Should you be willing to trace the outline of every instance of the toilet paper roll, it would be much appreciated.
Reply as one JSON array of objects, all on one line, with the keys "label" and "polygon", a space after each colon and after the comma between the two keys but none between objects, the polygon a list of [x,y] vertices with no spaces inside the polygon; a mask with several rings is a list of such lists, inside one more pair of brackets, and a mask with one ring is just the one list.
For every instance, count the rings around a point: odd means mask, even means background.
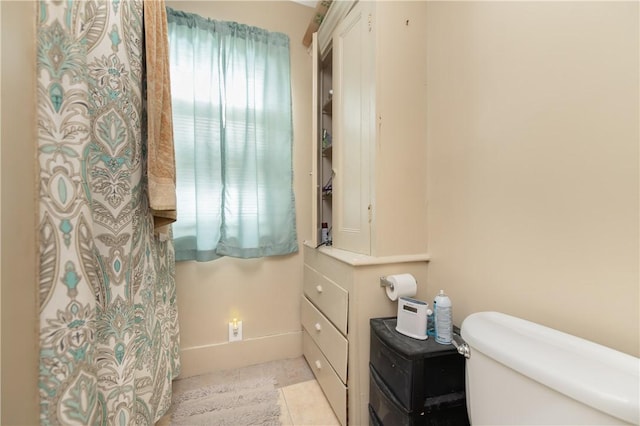
[{"label": "toilet paper roll", "polygon": [[400,297],[414,297],[417,291],[417,283],[415,279],[411,274],[405,273],[406,274],[391,275],[386,277],[387,281],[393,285],[386,288],[386,293],[390,300],[395,301]]}]

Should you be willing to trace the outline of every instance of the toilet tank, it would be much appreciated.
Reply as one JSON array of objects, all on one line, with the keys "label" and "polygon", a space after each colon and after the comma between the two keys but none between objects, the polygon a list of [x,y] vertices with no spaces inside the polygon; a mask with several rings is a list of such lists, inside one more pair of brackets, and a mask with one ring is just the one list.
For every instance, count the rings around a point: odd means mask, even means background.
[{"label": "toilet tank", "polygon": [[466,397],[470,421],[472,425],[523,424],[583,425],[592,424],[640,424],[640,359],[583,339],[534,323],[497,312],[479,312],[471,315],[464,320],[461,327],[461,335],[470,348],[470,354],[466,366]]}]

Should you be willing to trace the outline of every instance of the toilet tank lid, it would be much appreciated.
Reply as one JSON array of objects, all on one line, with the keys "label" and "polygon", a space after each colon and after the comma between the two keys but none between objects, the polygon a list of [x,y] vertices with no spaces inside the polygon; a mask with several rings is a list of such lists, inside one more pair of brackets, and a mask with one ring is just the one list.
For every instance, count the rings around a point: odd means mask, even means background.
[{"label": "toilet tank lid", "polygon": [[635,425],[640,422],[640,359],[581,338],[525,320],[497,312],[479,312],[468,316],[463,322],[461,328],[461,336],[471,348],[471,358],[475,350],[534,380],[579,401]]}]

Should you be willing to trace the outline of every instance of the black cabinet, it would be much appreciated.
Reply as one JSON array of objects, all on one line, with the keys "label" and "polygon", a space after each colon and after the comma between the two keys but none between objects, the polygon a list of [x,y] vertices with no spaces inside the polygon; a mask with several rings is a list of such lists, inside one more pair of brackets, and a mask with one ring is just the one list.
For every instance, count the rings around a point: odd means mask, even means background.
[{"label": "black cabinet", "polygon": [[465,396],[465,360],[452,345],[440,345],[432,338],[423,341],[404,336],[395,330],[396,318],[371,318],[370,376],[369,412],[371,425],[395,426],[434,425],[468,425]]}]

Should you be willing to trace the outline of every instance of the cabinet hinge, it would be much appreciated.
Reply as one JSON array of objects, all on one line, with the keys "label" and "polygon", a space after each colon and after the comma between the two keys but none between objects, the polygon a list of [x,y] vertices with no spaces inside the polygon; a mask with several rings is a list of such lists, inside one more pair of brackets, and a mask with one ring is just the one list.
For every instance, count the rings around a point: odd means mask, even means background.
[{"label": "cabinet hinge", "polygon": [[373,208],[371,204],[369,204],[368,207],[368,222],[371,223],[372,221],[372,212]]},{"label": "cabinet hinge", "polygon": [[368,16],[368,31],[371,32],[372,30],[372,16],[371,12]]}]

